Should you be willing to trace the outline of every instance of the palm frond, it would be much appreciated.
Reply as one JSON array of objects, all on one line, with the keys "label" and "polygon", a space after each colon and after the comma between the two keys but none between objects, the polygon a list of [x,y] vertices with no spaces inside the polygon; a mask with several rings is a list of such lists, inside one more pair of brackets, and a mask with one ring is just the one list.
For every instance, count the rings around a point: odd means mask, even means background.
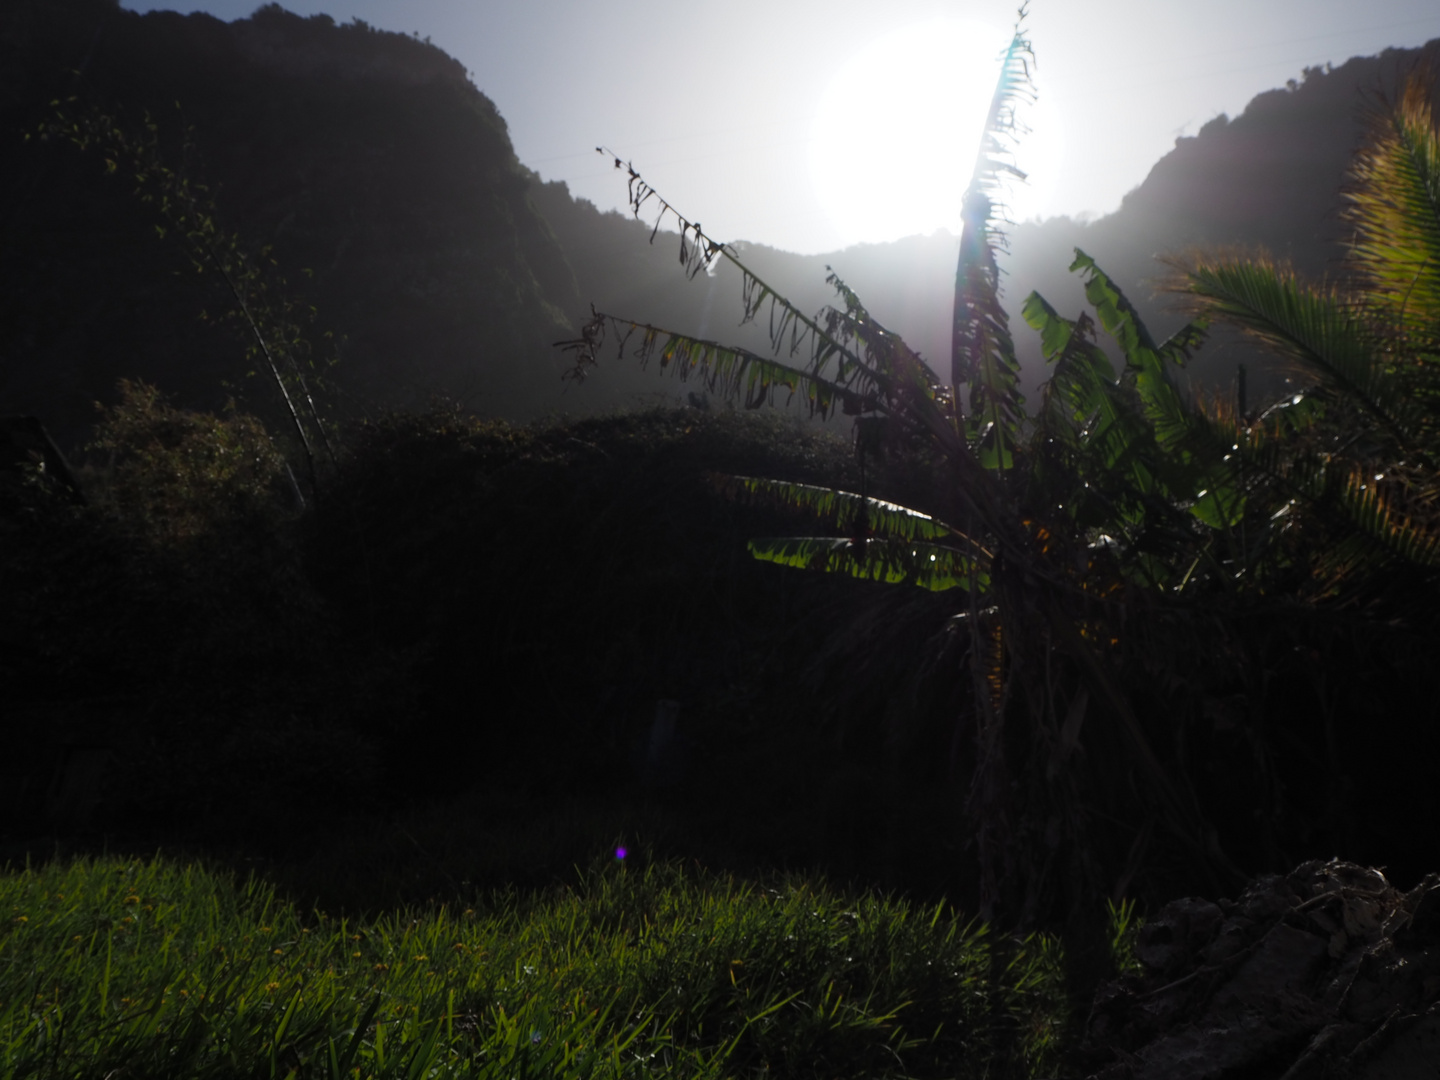
[{"label": "palm frond", "polygon": [[1431,457],[1423,439],[1428,427],[1426,414],[1393,369],[1352,299],[1331,289],[1303,284],[1292,270],[1267,260],[1223,255],[1200,256],[1179,264],[1186,274],[1178,288],[1199,311],[1237,326],[1268,345],[1338,397],[1357,406],[1405,452]]},{"label": "palm frond", "polygon": [[1337,461],[1322,455],[1311,455],[1290,463],[1286,477],[1293,489],[1304,494],[1313,506],[1339,516],[1347,525],[1346,538],[1323,556],[1318,571],[1336,581],[1398,561],[1423,569],[1440,568],[1440,533],[1432,513],[1424,513],[1425,491],[1417,491],[1402,479],[1391,479],[1360,464]]},{"label": "palm frond", "polygon": [[1414,75],[1406,81],[1398,101],[1372,116],[1370,139],[1355,156],[1345,194],[1347,202],[1345,216],[1357,229],[1349,255],[1351,262],[1362,272],[1366,299],[1386,312],[1390,332],[1422,351],[1440,351],[1440,131],[1435,128],[1427,81]]},{"label": "palm frond", "polygon": [[1349,471],[1340,490],[1340,501],[1358,530],[1409,564],[1429,568],[1440,566],[1440,534],[1417,523],[1411,515],[1403,512],[1397,504],[1397,499],[1387,495],[1375,476],[1357,466]]}]

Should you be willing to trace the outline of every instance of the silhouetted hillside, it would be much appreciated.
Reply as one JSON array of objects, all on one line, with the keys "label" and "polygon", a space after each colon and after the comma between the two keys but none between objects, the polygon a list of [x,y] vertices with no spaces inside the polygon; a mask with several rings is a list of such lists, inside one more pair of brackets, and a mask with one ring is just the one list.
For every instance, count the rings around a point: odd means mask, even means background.
[{"label": "silhouetted hillside", "polygon": [[[219,279],[194,273],[180,244],[156,240],[157,212],[136,199],[124,168],[107,177],[103,158],[58,140],[22,142],[73,95],[72,111],[101,107],[136,132],[153,116],[167,161],[212,187],[220,218],[256,250],[268,245],[293,295],[316,308],[314,330],[338,336],[337,397],[353,408],[422,404],[435,394],[449,395],[484,414],[521,418],[554,411],[589,412],[687,389],[627,361],[607,361],[583,386],[560,382],[567,359],[551,346],[588,314],[589,306],[718,340],[764,348],[765,320],[742,328],[738,275],[725,266],[689,282],[678,269],[673,233],[651,238],[651,225],[573,199],[563,183],[546,183],[516,160],[503,119],[456,62],[430,43],[324,17],[299,18],[272,4],[230,25],[204,15],[127,14],[112,0],[16,0],[0,28],[0,134],[8,165],[0,184],[0,408],[41,414],[66,447],[83,439],[96,398],[110,398],[119,376],[145,378],[186,404],[213,409],[224,402],[226,379],[244,384],[244,345],[231,329],[200,321],[230,305]],[[1260,95],[1234,120],[1220,117],[1178,143],[1114,214],[1086,224],[1063,218],[1013,228],[1006,295],[1033,383],[1041,377],[1037,345],[1017,317],[1022,299],[1037,288],[1065,313],[1078,311],[1081,290],[1067,271],[1074,246],[1085,248],[1127,289],[1155,330],[1179,323],[1153,295],[1157,255],[1197,244],[1266,245],[1318,276],[1341,255],[1340,185],[1361,131],[1362,91],[1392,88],[1400,72],[1423,58],[1440,59],[1440,41],[1419,50],[1388,50]],[[751,268],[806,309],[818,309],[834,297],[824,282],[828,263],[861,295],[873,313],[945,372],[956,237],[941,233],[805,257],[734,239]],[[1218,341],[1195,362],[1198,374],[1223,385],[1242,353]],[[252,385],[249,407],[265,412],[268,389]]]},{"label": "silhouetted hillside", "polygon": [[[293,292],[318,310],[315,331],[333,330],[340,339],[336,380],[358,402],[423,403],[436,391],[456,395],[481,412],[523,417],[556,408],[560,364],[549,344],[569,331],[561,311],[579,305],[573,278],[544,221],[534,212],[502,118],[456,62],[428,43],[320,16],[304,20],[272,5],[230,25],[204,15],[124,13],[112,0],[26,0],[8,6],[0,49],[0,134],[8,167],[0,181],[0,305],[0,397],[7,410],[36,411],[70,442],[93,417],[92,400],[111,396],[118,376],[142,376],[197,407],[223,401],[220,380],[244,375],[243,345],[233,332],[200,322],[230,303],[216,276],[193,274],[180,244],[156,241],[157,212],[136,199],[125,167],[107,177],[101,154],[80,152],[63,140],[21,142],[55,114],[54,99],[75,96],[72,113],[98,106],[139,134],[148,115],[157,121],[166,162],[211,185],[220,218],[255,250],[269,245]],[[190,157],[181,146],[182,121],[193,128]]]}]

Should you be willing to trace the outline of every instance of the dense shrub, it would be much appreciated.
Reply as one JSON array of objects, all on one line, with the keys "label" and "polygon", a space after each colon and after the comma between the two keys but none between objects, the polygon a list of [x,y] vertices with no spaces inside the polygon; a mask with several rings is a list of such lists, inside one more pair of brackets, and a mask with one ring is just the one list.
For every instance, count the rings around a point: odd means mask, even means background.
[{"label": "dense shrub", "polygon": [[165,402],[157,387],[122,379],[119,404],[101,408],[101,419],[90,449],[109,456],[108,466],[97,476],[96,494],[125,530],[155,545],[182,545],[258,519],[273,518],[278,514],[277,490],[289,468],[260,421],[232,409],[226,418],[179,409]]}]

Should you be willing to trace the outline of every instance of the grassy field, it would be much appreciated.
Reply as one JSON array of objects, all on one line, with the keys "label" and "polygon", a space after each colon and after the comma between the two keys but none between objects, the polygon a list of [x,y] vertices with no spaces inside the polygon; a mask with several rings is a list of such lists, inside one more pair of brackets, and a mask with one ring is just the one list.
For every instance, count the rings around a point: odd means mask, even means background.
[{"label": "grassy field", "polygon": [[8,871],[0,879],[0,1075],[7,1077],[497,1077],[990,1077],[1036,1075],[1053,1065],[1064,1020],[1057,945],[1045,938],[1001,941],[943,904],[929,909],[874,895],[847,895],[795,878],[746,882],[616,849],[575,874],[574,884],[526,893],[509,889],[463,909],[440,904],[359,921],[298,909],[257,878],[244,882],[194,863],[82,858]]}]

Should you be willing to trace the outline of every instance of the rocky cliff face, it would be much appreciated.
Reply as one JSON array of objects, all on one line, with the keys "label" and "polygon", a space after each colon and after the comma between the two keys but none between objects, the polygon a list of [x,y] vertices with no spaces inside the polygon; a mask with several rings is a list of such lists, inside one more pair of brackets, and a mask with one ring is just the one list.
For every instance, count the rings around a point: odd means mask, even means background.
[{"label": "rocky cliff face", "polygon": [[183,247],[157,239],[155,210],[138,202],[123,168],[107,177],[103,160],[58,141],[21,140],[54,115],[54,99],[75,98],[68,109],[101,108],[135,132],[151,117],[157,122],[168,163],[211,187],[220,220],[255,251],[269,248],[293,295],[316,307],[315,331],[334,331],[340,362],[332,372],[342,399],[356,409],[372,404],[421,404],[437,393],[462,398],[479,411],[515,417],[558,408],[560,361],[549,344],[570,331],[566,315],[579,307],[574,278],[548,226],[533,208],[503,120],[455,61],[425,42],[319,16],[304,20],[272,5],[230,25],[203,15],[129,14],[108,0],[23,0],[0,45],[0,131],[9,165],[0,179],[0,399],[7,409],[40,413],[64,442],[81,438],[97,397],[109,394],[119,376],[143,377],[190,404],[214,407],[224,399],[226,379],[245,391],[243,345],[233,332],[199,320],[228,306],[222,282],[191,271]]}]

